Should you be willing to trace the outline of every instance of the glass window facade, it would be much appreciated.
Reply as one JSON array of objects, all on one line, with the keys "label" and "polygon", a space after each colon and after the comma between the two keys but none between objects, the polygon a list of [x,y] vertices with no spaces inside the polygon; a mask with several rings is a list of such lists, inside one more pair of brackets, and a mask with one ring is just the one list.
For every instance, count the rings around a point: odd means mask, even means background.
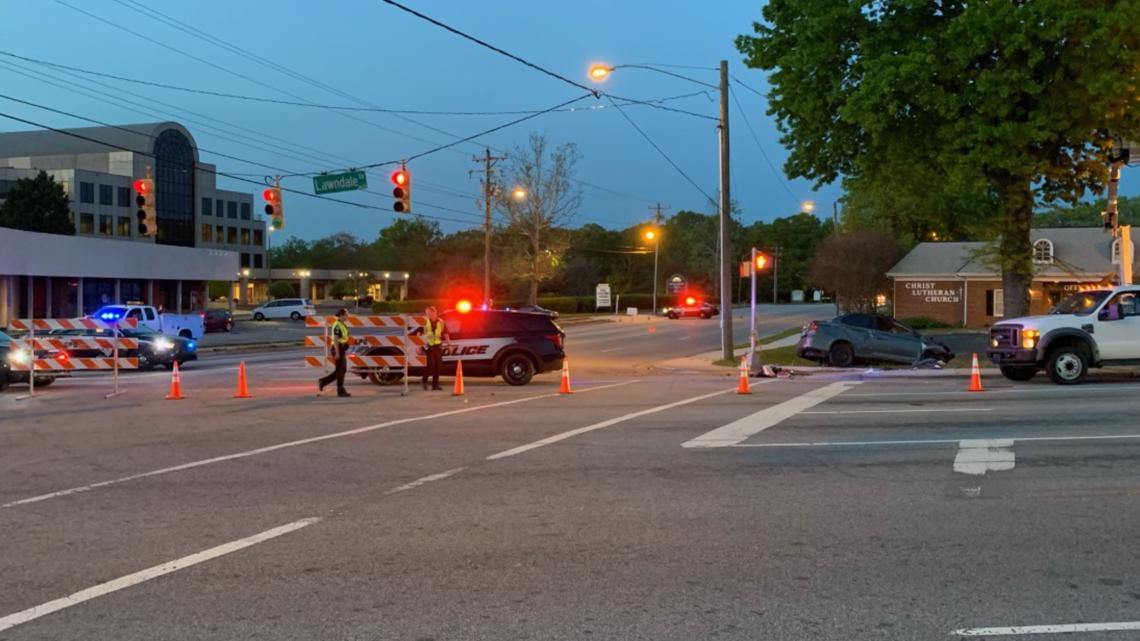
[{"label": "glass window facade", "polygon": [[112,185],[107,185],[99,184],[99,205],[109,206],[113,205],[114,189]]},{"label": "glass window facade", "polygon": [[253,254],[253,267],[259,269],[263,268],[264,260],[264,254]]},{"label": "glass window facade", "polygon": [[225,232],[225,228],[222,226],[216,226],[214,238],[215,238],[214,242],[218,244],[224,243]]},{"label": "glass window facade", "polygon": [[231,219],[237,219],[237,202],[233,201],[227,201],[227,217]]},{"label": "glass window facade", "polygon": [[110,236],[113,232],[113,219],[112,215],[102,214],[99,217],[99,234]]},{"label": "glass window facade", "polygon": [[250,203],[244,202],[240,204],[240,216],[242,220],[251,220],[251,207]]},{"label": "glass window facade", "polygon": [[118,228],[117,235],[123,237],[131,237],[130,228],[131,218],[128,216],[120,216],[117,220],[117,226]]},{"label": "glass window facade", "polygon": [[249,245],[251,238],[250,229],[241,229],[240,233],[241,243],[243,245]]},{"label": "glass window facade", "polygon": [[253,232],[253,244],[258,247],[264,246],[264,235],[263,231],[259,229],[255,229]]},{"label": "glass window facade", "polygon": [[128,208],[131,206],[131,189],[127,187],[117,187],[117,206]]},{"label": "glass window facade", "polygon": [[237,228],[231,227],[227,228],[226,242],[232,245],[237,244],[238,240],[237,233]]},{"label": "glass window facade", "polygon": [[240,255],[240,267],[250,267],[250,254],[243,252]]},{"label": "glass window facade", "polygon": [[213,204],[213,199],[204,196],[201,200],[201,215],[206,216],[212,216]]},{"label": "glass window facade", "polygon": [[213,243],[213,226],[209,224],[201,224],[201,238],[202,242],[207,243]]},{"label": "glass window facade", "polygon": [[94,183],[80,182],[80,202],[86,204],[94,204]]},{"label": "glass window facade", "polygon": [[161,244],[185,246],[195,246],[194,213],[194,150],[187,137],[175,129],[165,129],[154,140],[155,172],[155,196],[157,207],[158,232],[156,241]]},{"label": "glass window facade", "polygon": [[80,213],[80,227],[79,232],[82,234],[94,234],[94,226],[95,222],[94,215],[89,213]]}]

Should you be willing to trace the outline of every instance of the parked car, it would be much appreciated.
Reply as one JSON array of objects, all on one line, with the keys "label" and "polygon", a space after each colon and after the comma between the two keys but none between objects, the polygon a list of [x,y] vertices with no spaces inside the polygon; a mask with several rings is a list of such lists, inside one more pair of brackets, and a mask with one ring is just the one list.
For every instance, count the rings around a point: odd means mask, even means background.
[{"label": "parked car", "polygon": [[[0,391],[15,383],[27,383],[29,379],[29,372],[13,369],[14,365],[27,363],[31,358],[30,350],[25,349],[13,350],[12,337],[0,330]],[[41,373],[35,375],[35,383],[37,387],[45,387],[55,382],[58,377],[67,375],[54,373],[46,374]],[[64,352],[53,350],[41,350],[36,353],[36,358],[65,358],[69,356]]]},{"label": "parked car", "polygon": [[698,317],[704,319],[708,319],[719,314],[719,309],[715,306],[707,302],[699,300],[691,296],[686,298],[678,305],[664,308],[662,311],[668,318],[676,320],[685,317]]},{"label": "parked car", "polygon": [[[140,370],[149,370],[160,365],[171,368],[176,361],[181,368],[186,362],[197,360],[197,346],[196,341],[184,337],[163,335],[143,325],[136,328],[125,328],[119,331],[122,337],[137,339],[138,349],[120,350],[120,357],[125,358],[138,357]],[[103,329],[71,329],[67,330],[54,330],[48,335],[66,340],[67,337],[110,337],[111,332]],[[96,348],[80,348],[76,346],[68,346],[67,353],[74,358],[113,357],[113,350]]]},{"label": "parked car", "polygon": [[314,316],[316,312],[314,306],[308,299],[294,298],[284,298],[267,302],[257,307],[252,310],[252,318],[257,321],[269,319],[285,319],[300,320],[306,317]]},{"label": "parked car", "polygon": [[228,332],[232,330],[234,326],[234,322],[230,311],[223,309],[212,309],[205,312],[204,323],[205,332]]},{"label": "parked car", "polygon": [[796,352],[802,358],[837,367],[848,367],[858,362],[889,362],[911,365],[929,358],[944,362],[953,359],[953,351],[945,344],[923,336],[909,327],[890,317],[860,313],[853,313],[836,317],[830,321],[813,321],[804,327]]},{"label": "parked car", "polygon": [[201,312],[189,314],[176,314],[165,312],[161,312],[151,305],[111,305],[105,306],[96,311],[91,317],[103,321],[114,322],[124,318],[135,318],[139,327],[148,327],[156,332],[172,336],[179,336],[189,339],[200,339],[205,332],[204,319],[205,314]]},{"label": "parked car", "polygon": [[552,319],[559,319],[559,312],[542,307],[536,304],[535,305],[527,304],[514,308],[507,307],[507,311],[512,311],[542,314],[548,316]]}]

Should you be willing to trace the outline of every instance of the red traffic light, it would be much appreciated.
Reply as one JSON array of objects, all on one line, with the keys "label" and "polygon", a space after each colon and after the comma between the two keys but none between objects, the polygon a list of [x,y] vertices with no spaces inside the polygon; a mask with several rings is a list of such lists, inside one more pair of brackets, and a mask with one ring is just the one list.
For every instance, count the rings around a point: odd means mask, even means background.
[{"label": "red traffic light", "polygon": [[271,202],[275,202],[278,198],[278,191],[274,188],[268,188],[263,191],[263,197],[265,201]]},{"label": "red traffic light", "polygon": [[391,178],[392,183],[399,187],[402,187],[406,185],[408,181],[408,176],[406,171],[401,169],[396,171],[392,173]]},{"label": "red traffic light", "polygon": [[462,314],[469,313],[472,309],[472,302],[466,299],[461,299],[456,304],[456,311]]},{"label": "red traffic light", "polygon": [[148,180],[143,179],[139,179],[134,181],[133,186],[134,190],[138,193],[143,194],[147,193],[150,189],[150,184]]}]

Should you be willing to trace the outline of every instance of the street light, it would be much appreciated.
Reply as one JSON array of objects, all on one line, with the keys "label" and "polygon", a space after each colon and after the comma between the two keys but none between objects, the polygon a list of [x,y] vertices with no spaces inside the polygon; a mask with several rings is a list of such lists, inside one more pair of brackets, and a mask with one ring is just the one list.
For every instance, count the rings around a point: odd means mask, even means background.
[{"label": "street light", "polygon": [[653,315],[656,316],[657,310],[658,278],[659,235],[656,230],[650,229],[644,232],[645,238],[654,242],[654,260],[653,293]]},{"label": "street light", "polygon": [[512,194],[514,199],[518,201],[524,200],[528,195],[526,190],[522,187],[515,187]]},{"label": "street light", "polygon": [[717,90],[719,95],[719,123],[717,128],[719,141],[719,214],[720,314],[722,358],[728,360],[734,359],[734,343],[732,325],[731,284],[731,264],[729,227],[731,205],[730,184],[730,160],[728,68],[727,60],[720,60],[719,65],[719,82],[715,85],[680,74],[644,64],[628,64],[610,65],[598,62],[590,66],[588,73],[591,80],[599,83],[605,80],[618,68],[639,68],[674,77]]},{"label": "street light", "polygon": [[804,200],[801,206],[801,213],[809,214],[813,212],[815,206],[814,202],[809,200]]}]

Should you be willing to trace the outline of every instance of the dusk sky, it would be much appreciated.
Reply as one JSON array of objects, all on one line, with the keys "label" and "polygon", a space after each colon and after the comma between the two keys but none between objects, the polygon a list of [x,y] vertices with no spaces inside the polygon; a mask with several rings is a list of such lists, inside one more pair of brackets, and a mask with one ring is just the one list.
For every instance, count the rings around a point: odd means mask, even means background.
[{"label": "dusk sky", "polygon": [[[10,0],[0,5],[0,51],[74,67],[196,89],[331,105],[370,106],[405,110],[506,111],[544,109],[585,93],[376,0],[351,0],[339,3],[198,1],[137,3],[132,0]],[[407,157],[446,142],[516,119],[518,115],[391,115],[268,104],[154,88],[42,66],[0,55],[2,93],[114,124],[178,120],[194,134],[204,161],[260,182],[271,170],[210,153],[218,152],[295,172],[330,171]],[[713,84],[718,60],[728,59],[731,74],[762,94],[768,91],[763,73],[745,68],[732,40],[760,17],[760,2],[581,1],[409,2],[411,7],[586,85],[590,63],[657,63],[704,67],[673,70]],[[530,131],[544,131],[552,143],[576,142],[582,155],[583,205],[575,222],[621,227],[648,219],[650,205],[659,201],[672,209],[711,210],[704,196],[669,165],[615,109],[591,97],[574,104],[592,109],[548,114],[412,162],[414,211],[438,219],[447,231],[482,224],[477,204],[478,178],[468,175],[485,144],[498,154],[522,142]],[[803,199],[814,200],[819,214],[828,215],[841,190],[834,184],[813,192],[810,182],[783,177],[786,155],[762,97],[734,83],[733,90],[755,132],[759,146],[734,103],[731,112],[733,194],[747,223],[795,213]],[[351,193],[344,198],[384,209],[368,210],[286,194],[286,234],[310,239],[345,230],[369,239],[393,219],[387,167],[369,174],[370,193]],[[707,194],[716,195],[718,166],[715,121],[642,106],[624,109]],[[700,85],[633,67],[619,70],[601,88],[616,95],[645,100],[703,91]],[[0,99],[0,111],[56,127],[91,126],[89,122]],[[194,29],[340,91],[322,89],[192,34]],[[712,117],[717,113],[715,91],[665,103]],[[187,25],[190,34],[145,15],[149,7]],[[312,193],[311,178],[293,177],[284,185]],[[258,186],[222,178],[222,187],[259,192]],[[29,126],[0,118],[0,130],[22,130]],[[155,39],[169,48],[124,31],[119,26]],[[1125,194],[1136,183],[1125,176]],[[777,169],[765,162],[761,147]]]}]

